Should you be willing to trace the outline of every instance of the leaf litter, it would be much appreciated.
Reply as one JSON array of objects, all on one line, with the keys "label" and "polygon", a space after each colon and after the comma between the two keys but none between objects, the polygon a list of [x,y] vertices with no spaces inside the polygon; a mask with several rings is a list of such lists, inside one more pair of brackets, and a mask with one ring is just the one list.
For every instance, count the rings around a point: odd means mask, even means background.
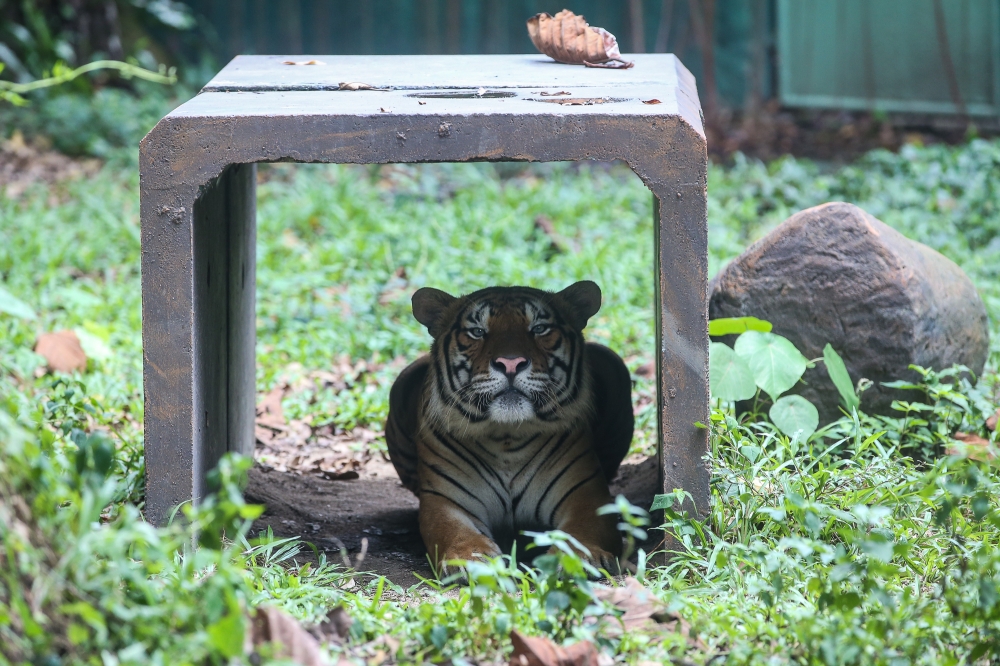
[{"label": "leaf litter", "polygon": [[[388,382],[407,364],[406,359],[399,357],[386,364],[373,363],[364,360],[352,361],[343,355],[329,370],[316,370],[303,373],[297,364],[290,365],[271,390],[260,397],[256,410],[255,429],[255,460],[267,468],[302,475],[315,475],[330,480],[350,480],[365,476],[392,475],[392,468],[384,451],[384,430],[361,426],[342,428],[332,421],[311,415],[300,418],[287,418],[282,403],[286,399],[301,399],[312,405],[321,398],[334,397],[358,387],[378,389]],[[297,379],[287,378],[298,375]]]}]

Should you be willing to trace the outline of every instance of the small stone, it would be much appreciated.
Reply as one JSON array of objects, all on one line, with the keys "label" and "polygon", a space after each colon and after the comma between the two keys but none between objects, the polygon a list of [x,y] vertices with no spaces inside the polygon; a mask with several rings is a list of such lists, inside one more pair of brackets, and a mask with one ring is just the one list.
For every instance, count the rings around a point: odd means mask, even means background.
[{"label": "small stone", "polygon": [[[821,358],[827,342],[843,357],[853,383],[865,377],[875,383],[861,395],[861,410],[870,414],[898,415],[891,407],[893,399],[920,400],[919,394],[885,388],[882,383],[901,379],[914,380],[919,376],[907,367],[912,364],[938,370],[962,363],[978,376],[984,368],[989,348],[987,312],[971,280],[956,264],[930,248],[909,239],[856,206],[835,201],[794,214],[723,269],[710,283],[709,318],[753,316],[772,322],[774,332],[786,337],[808,358]],[[839,418],[839,395],[821,362],[803,376],[804,383],[793,389],[817,405],[823,423]]]}]

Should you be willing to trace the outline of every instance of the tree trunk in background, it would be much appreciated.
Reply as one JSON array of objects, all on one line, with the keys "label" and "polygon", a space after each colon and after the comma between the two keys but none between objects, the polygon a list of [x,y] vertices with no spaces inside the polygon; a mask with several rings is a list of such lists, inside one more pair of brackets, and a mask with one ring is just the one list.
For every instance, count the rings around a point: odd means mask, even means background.
[{"label": "tree trunk in background", "polygon": [[701,54],[702,64],[702,77],[699,87],[703,92],[702,96],[703,109],[707,124],[714,125],[718,121],[719,115],[718,93],[715,74],[714,47],[715,0],[689,0],[692,25]]},{"label": "tree trunk in background", "polygon": [[668,53],[669,39],[673,21],[674,5],[674,0],[662,0],[660,18],[654,48],[654,52],[659,53]]},{"label": "tree trunk in background", "polygon": [[643,12],[643,0],[629,0],[629,12],[631,47],[632,53],[645,53],[645,26]]}]

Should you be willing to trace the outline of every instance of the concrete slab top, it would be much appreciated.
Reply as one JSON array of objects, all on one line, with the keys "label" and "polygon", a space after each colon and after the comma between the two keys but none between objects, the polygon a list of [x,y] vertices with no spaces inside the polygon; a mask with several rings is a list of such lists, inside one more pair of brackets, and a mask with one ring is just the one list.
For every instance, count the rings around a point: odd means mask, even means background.
[{"label": "concrete slab top", "polygon": [[[503,88],[596,87],[649,85],[677,88],[679,68],[689,76],[673,54],[627,54],[622,58],[635,62],[634,68],[615,70],[560,64],[541,54],[522,55],[373,56],[369,55],[334,56],[310,55],[237,56],[203,88],[203,92],[261,91],[270,90],[337,90],[342,82],[365,83],[376,87],[409,90],[436,88],[472,89],[484,88]],[[284,62],[306,63],[311,61],[319,63],[314,65],[289,65]]]},{"label": "concrete slab top", "polygon": [[[340,117],[440,117],[443,122],[453,117],[482,116],[631,116],[649,118],[679,116],[704,136],[694,78],[672,54],[640,54],[626,56],[637,64],[629,70],[606,70],[559,64],[542,55],[456,56],[237,56],[196,97],[174,110],[169,118],[207,118],[315,116]],[[338,90],[340,82],[365,83],[381,90]],[[282,63],[320,61],[322,65],[287,65]]]}]

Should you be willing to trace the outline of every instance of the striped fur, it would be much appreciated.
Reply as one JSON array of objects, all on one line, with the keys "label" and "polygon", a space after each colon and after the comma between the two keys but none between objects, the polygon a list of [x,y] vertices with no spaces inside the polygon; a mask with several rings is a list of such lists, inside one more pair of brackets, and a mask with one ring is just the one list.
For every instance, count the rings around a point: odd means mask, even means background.
[{"label": "striped fur", "polygon": [[580,282],[556,294],[523,287],[493,287],[459,298],[431,289],[420,289],[413,297],[415,317],[428,328],[434,340],[431,352],[406,368],[392,386],[386,436],[390,457],[403,483],[420,498],[420,528],[425,545],[439,564],[452,559],[470,559],[478,555],[497,555],[522,530],[562,529],[575,537],[590,550],[594,562],[614,572],[622,544],[612,516],[597,517],[597,508],[611,501],[608,484],[628,450],[633,430],[629,374],[620,358],[604,346],[584,342],[582,329],[600,306],[600,289],[592,282]]}]

